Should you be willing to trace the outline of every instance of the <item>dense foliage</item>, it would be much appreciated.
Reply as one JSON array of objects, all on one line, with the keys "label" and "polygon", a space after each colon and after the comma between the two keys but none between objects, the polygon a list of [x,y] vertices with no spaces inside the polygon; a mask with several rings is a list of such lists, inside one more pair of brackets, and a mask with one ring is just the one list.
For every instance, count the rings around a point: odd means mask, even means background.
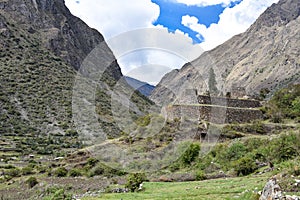
[{"label": "dense foliage", "polygon": [[276,92],[275,94],[268,103],[266,107],[266,111],[268,116],[275,122],[279,122],[284,118],[292,118],[292,119],[296,118],[300,118],[300,84],[296,84],[298,85],[291,85]]},{"label": "dense foliage", "polygon": [[125,186],[127,188],[132,192],[138,191],[140,187],[140,183],[141,184],[145,181],[147,180],[146,175],[143,173],[132,173],[134,174],[130,174],[127,179],[127,182]]}]

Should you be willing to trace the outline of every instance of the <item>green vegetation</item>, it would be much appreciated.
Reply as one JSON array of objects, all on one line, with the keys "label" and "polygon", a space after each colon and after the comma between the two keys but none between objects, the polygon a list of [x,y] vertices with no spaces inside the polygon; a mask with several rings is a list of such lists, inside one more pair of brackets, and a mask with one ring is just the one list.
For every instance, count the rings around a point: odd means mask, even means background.
[{"label": "green vegetation", "polygon": [[25,182],[28,184],[29,188],[31,188],[35,186],[37,183],[38,185],[38,182],[36,178],[37,177],[32,177],[28,178]]},{"label": "green vegetation", "polygon": [[198,182],[176,182],[172,183],[152,182],[144,182],[143,186],[146,190],[136,193],[108,194],[104,194],[99,197],[91,198],[93,197],[84,198],[84,200],[98,200],[103,199],[107,200],[111,199],[120,200],[120,199],[127,200],[137,199],[154,200],[165,200],[169,199],[188,200],[197,200],[201,199],[206,200],[212,199],[217,200],[229,200],[233,199],[246,200],[256,200],[258,195],[252,192],[256,189],[261,190],[266,182],[268,178],[267,176],[250,176],[248,177],[209,180]]},{"label": "green vegetation", "polygon": [[[0,189],[5,192],[9,189],[28,186],[34,194],[41,190],[40,185],[47,185],[42,195],[43,199],[72,199],[69,188],[48,186],[49,179],[60,180],[60,185],[64,185],[66,180],[85,180],[92,181],[98,177],[110,183],[118,182],[117,178],[123,179],[122,184],[132,192],[138,191],[140,185],[148,178],[164,181],[185,181],[204,180],[203,182],[159,183],[144,183],[145,190],[138,193],[118,194],[104,194],[101,199],[230,199],[234,196],[238,199],[257,199],[257,195],[252,193],[256,186],[260,189],[270,175],[255,177],[255,173],[262,170],[266,164],[273,163],[276,167],[272,174],[285,173],[288,177],[280,182],[286,191],[294,192],[299,190],[291,184],[291,175],[300,176],[300,138],[299,133],[300,111],[300,85],[292,85],[277,92],[261,110],[265,113],[265,121],[256,121],[246,124],[227,124],[222,127],[218,125],[206,123],[210,128],[208,135],[212,136],[217,132],[221,132],[219,144],[213,145],[199,142],[202,136],[195,135],[194,141],[176,143],[179,147],[174,154],[168,155],[168,159],[176,161],[153,174],[134,173],[129,175],[124,183],[126,173],[113,165],[109,165],[101,161],[101,154],[98,159],[85,152],[77,152],[84,147],[83,141],[73,122],[72,115],[72,94],[74,79],[76,72],[71,66],[44,47],[40,32],[29,33],[25,27],[19,28],[12,23],[5,23],[9,34],[1,34],[0,46],[4,47],[0,54],[0,138],[1,150],[0,154],[1,164]],[[145,154],[162,150],[181,136],[189,134],[179,120],[167,121],[161,116],[153,114],[147,114],[149,107],[154,104],[138,92],[132,93],[130,100],[137,105],[130,105],[130,117],[135,121],[134,125],[130,124],[127,130],[121,130],[111,109],[111,89],[117,84],[108,70],[101,79],[109,87],[97,87],[95,95],[95,110],[98,116],[99,127],[106,133],[109,139],[106,144],[114,143],[133,155],[136,153]],[[147,159],[142,163],[130,163],[126,168],[131,171],[138,171],[147,170],[152,163]],[[211,68],[209,72],[209,89],[212,94],[218,94],[215,71]],[[205,180],[226,176],[240,176],[236,178],[213,180]],[[192,128],[197,132],[205,131],[204,124]],[[269,93],[268,89],[263,89],[259,95],[265,99]],[[201,148],[209,149],[208,153],[202,153]],[[93,184],[102,189],[107,187]],[[88,127],[89,121],[83,121]],[[186,119],[187,125],[190,120]]]},{"label": "green vegetation", "polygon": [[192,162],[194,162],[199,155],[200,147],[200,145],[196,143],[193,143],[189,145],[184,151],[181,156],[179,160],[182,165],[183,166],[187,166],[192,164]]},{"label": "green vegetation", "polygon": [[277,123],[281,122],[284,118],[292,118],[290,119],[300,118],[300,84],[296,84],[298,85],[291,85],[276,92],[266,106],[266,113],[268,117],[272,119],[273,122],[277,122]]},{"label": "green vegetation", "polygon": [[82,176],[82,174],[80,170],[78,169],[71,169],[68,174],[69,174],[70,177],[75,177]]},{"label": "green vegetation", "polygon": [[126,183],[125,187],[129,189],[129,191],[134,192],[138,191],[140,186],[143,182],[147,180],[146,175],[143,173],[133,173],[135,174],[130,174],[127,179],[127,183]]},{"label": "green vegetation", "polygon": [[54,176],[59,177],[66,177],[68,173],[67,169],[63,168],[65,167],[59,167],[61,168],[57,168],[53,173]]},{"label": "green vegetation", "polygon": [[47,188],[47,189],[43,195],[43,200],[57,200],[55,199],[60,200],[58,199],[67,200],[72,200],[73,198],[72,199],[72,194],[67,193],[64,188],[58,187],[49,187],[51,188]]}]

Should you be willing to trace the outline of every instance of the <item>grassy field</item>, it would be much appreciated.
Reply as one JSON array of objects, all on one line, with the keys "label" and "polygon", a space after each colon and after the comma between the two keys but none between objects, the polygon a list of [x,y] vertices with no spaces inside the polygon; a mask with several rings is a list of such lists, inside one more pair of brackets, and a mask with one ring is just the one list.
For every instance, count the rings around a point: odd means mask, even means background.
[{"label": "grassy field", "polygon": [[199,182],[176,182],[172,183],[158,182],[147,182],[143,185],[145,190],[141,192],[137,193],[108,194],[104,194],[99,197],[95,198],[84,198],[84,200],[99,200],[103,199],[128,200],[136,199],[141,200],[166,200],[170,199],[175,200],[223,200],[238,199],[242,200],[251,199],[250,197],[254,195],[253,192],[255,190],[261,190],[269,178],[266,176],[250,176],[248,177],[244,177],[221,179],[201,181]]}]

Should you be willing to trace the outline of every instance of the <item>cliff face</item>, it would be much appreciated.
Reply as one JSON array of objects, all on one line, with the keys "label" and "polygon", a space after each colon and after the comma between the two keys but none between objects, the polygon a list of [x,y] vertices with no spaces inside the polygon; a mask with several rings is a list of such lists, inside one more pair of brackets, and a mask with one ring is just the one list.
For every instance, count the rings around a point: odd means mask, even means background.
[{"label": "cliff face", "polygon": [[271,91],[270,94],[287,84],[300,82],[300,61],[299,57],[300,47],[300,2],[297,0],[281,0],[278,4],[274,4],[266,10],[246,32],[235,36],[223,44],[210,51],[206,52],[192,62],[187,64],[181,70],[175,70],[164,77],[153,92],[151,96],[152,100],[158,103],[163,104],[169,103],[175,100],[180,102],[184,102],[185,97],[183,92],[189,89],[197,89],[199,94],[204,93],[209,89],[210,68],[214,69],[216,80],[216,85],[220,93],[225,94],[232,91],[236,86],[245,88],[247,95],[254,96],[259,94],[261,90],[266,88]]},{"label": "cliff face", "polygon": [[[120,81],[118,87],[123,88],[118,90],[113,87],[123,76],[112,52],[103,39],[102,35],[95,30],[90,28],[78,18],[73,16],[64,4],[64,0],[0,0],[0,7],[0,101],[0,134],[8,144],[19,150],[38,151],[37,147],[31,144],[38,140],[41,147],[48,142],[44,137],[48,135],[63,135],[70,132],[76,138],[67,138],[63,141],[72,143],[68,147],[78,147],[78,134],[75,134],[78,129],[74,123],[74,110],[72,106],[74,99],[74,88],[78,87],[82,91],[87,91],[91,87],[90,93],[91,101],[86,97],[81,96],[81,101],[87,104],[93,104],[93,110],[97,120],[97,126],[94,131],[89,131],[91,135],[101,132],[113,137],[119,135],[121,131],[118,126],[111,110],[111,95],[122,96],[121,108],[130,110],[134,116],[140,115],[151,102],[139,94],[132,92],[131,88],[124,81]],[[96,63],[92,64],[98,68],[87,68],[78,70],[83,74],[82,81],[87,85],[78,85],[77,71],[86,61],[86,56]],[[88,80],[93,74],[88,69],[103,71],[102,77],[97,77],[97,80]],[[14,140],[10,136],[18,135],[18,139]],[[84,107],[82,107],[79,114],[84,113]],[[89,121],[84,121],[83,124],[88,125]],[[62,145],[58,140],[57,145]],[[90,57],[91,54],[97,57]]]},{"label": "cliff face", "polygon": [[[39,32],[44,47],[53,52],[55,55],[60,57],[69,64],[71,64],[75,69],[79,69],[81,64],[84,59],[95,47],[101,43],[105,43],[101,34],[95,30],[90,28],[80,19],[72,15],[65,5],[63,0],[15,0],[11,1],[1,1],[0,4],[1,12],[11,19],[20,27],[32,33]],[[120,78],[121,74],[118,66],[114,64],[113,69],[116,78]],[[105,56],[109,56],[113,60],[113,55],[108,46],[105,50]]]}]

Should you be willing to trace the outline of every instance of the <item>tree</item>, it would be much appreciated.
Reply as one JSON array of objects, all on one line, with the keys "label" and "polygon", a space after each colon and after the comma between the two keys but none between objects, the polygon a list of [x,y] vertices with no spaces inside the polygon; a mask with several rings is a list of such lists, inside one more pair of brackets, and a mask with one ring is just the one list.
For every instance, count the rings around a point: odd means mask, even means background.
[{"label": "tree", "polygon": [[218,89],[216,85],[217,85],[216,78],[216,74],[215,76],[214,69],[212,68],[210,68],[209,75],[208,85],[210,93],[215,95],[218,94]]}]

